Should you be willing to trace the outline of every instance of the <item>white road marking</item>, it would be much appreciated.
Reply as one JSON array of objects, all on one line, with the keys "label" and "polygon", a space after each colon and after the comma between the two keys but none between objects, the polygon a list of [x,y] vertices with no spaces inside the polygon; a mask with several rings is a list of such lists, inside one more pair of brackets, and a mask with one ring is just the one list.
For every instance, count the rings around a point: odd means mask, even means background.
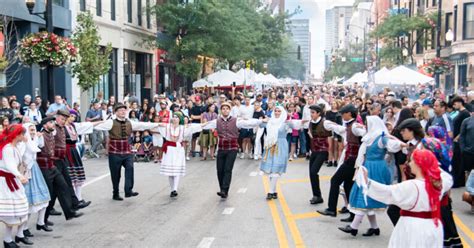
[{"label": "white road marking", "polygon": [[248,188],[240,188],[237,193],[242,193],[240,194],[246,193],[247,189]]},{"label": "white road marking", "polygon": [[231,215],[233,212],[235,208],[225,208],[223,212],[221,213],[224,215]]},{"label": "white road marking", "polygon": [[106,173],[108,174],[105,174],[96,178],[95,178],[90,181],[87,182],[82,186],[85,187],[92,184],[97,182],[111,175],[109,174],[111,173]]},{"label": "white road marking", "polygon": [[254,171],[255,172],[252,172],[248,175],[254,177],[258,175],[258,172]]},{"label": "white road marking", "polygon": [[215,239],[214,237],[204,237],[198,245],[197,248],[207,248],[211,247],[212,244]]}]

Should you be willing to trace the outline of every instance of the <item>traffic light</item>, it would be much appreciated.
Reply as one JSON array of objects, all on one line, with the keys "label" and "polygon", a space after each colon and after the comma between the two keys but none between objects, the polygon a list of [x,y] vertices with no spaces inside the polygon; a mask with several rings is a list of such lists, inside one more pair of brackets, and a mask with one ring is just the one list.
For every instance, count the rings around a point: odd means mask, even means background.
[{"label": "traffic light", "polygon": [[298,45],[297,50],[297,59],[300,60],[301,60],[301,47],[302,46]]}]

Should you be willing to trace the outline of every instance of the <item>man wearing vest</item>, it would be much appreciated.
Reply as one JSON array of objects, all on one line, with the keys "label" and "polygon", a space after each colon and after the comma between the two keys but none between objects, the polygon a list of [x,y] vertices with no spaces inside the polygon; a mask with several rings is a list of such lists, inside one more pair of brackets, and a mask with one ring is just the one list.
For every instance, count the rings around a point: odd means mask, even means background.
[{"label": "man wearing vest", "polygon": [[317,105],[313,105],[309,107],[311,114],[311,120],[308,132],[309,132],[310,140],[307,141],[310,142],[311,154],[309,165],[309,171],[312,190],[313,196],[309,203],[314,204],[318,204],[323,203],[323,199],[321,195],[319,176],[319,171],[322,165],[328,158],[328,137],[330,137],[332,133],[324,128],[324,123],[325,119],[320,116],[324,113],[322,108]]},{"label": "man wearing vest", "polygon": [[238,149],[239,128],[252,128],[259,125],[263,121],[258,119],[242,120],[237,120],[237,118],[230,115],[231,107],[229,103],[225,102],[221,104],[221,115],[216,122],[216,127],[218,134],[218,151],[216,163],[217,167],[217,173],[220,189],[217,195],[224,199],[228,197],[234,163],[237,155]]},{"label": "man wearing vest", "polygon": [[[37,155],[37,161],[45,180],[51,195],[56,195],[59,200],[60,204],[65,216],[66,220],[79,217],[83,215],[83,213],[79,213],[72,210],[72,206],[71,199],[72,199],[71,192],[67,183],[60,171],[57,168],[54,161],[56,156],[55,149],[54,126],[55,126],[53,117],[47,117],[41,121],[42,130],[41,132],[44,143],[42,147],[40,147],[41,151]],[[45,226],[37,226],[38,231],[39,230],[51,231],[48,226],[53,224],[48,221],[50,214],[50,212],[54,204],[49,204],[45,217]]]},{"label": "man wearing vest", "polygon": [[129,142],[129,138],[133,131],[139,131],[158,127],[159,123],[132,122],[126,118],[127,108],[124,104],[117,104],[114,109],[116,117],[115,119],[110,119],[94,127],[95,130],[109,131],[109,144],[108,148],[109,160],[109,166],[113,188],[113,200],[122,201],[123,199],[119,193],[119,184],[121,176],[121,171],[122,165],[125,169],[125,184],[124,189],[125,193],[125,197],[133,197],[138,195],[139,193],[133,191],[134,179],[133,156],[131,152],[131,146]]},{"label": "man wearing vest", "polygon": [[[353,179],[355,171],[355,164],[361,142],[360,137],[362,137],[366,132],[365,128],[361,125],[356,123],[357,109],[352,105],[350,104],[343,107],[340,111],[343,121],[343,126],[330,121],[324,121],[324,127],[328,130],[332,131],[343,137],[345,146],[342,154],[343,158],[338,161],[344,161],[337,170],[331,179],[331,183],[328,204],[328,208],[323,211],[318,211],[320,214],[334,217],[337,215],[336,211],[340,185],[344,182],[344,189],[347,199],[349,199],[351,190],[353,183]],[[350,217],[340,220],[346,222],[351,222],[353,218],[352,212]]]}]

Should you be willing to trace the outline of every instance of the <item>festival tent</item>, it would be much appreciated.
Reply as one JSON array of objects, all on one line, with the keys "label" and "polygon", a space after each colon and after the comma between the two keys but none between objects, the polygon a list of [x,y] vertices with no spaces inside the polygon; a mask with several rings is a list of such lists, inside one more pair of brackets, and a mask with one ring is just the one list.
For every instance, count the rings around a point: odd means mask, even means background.
[{"label": "festival tent", "polygon": [[208,87],[227,86],[232,86],[233,82],[235,82],[237,86],[238,85],[243,85],[243,79],[241,78],[235,73],[229,70],[221,70],[219,71],[209,75],[206,77],[206,81],[209,82]]},{"label": "festival tent", "polygon": [[401,65],[387,72],[378,80],[376,79],[375,83],[378,85],[382,84],[385,85],[412,85],[425,84],[434,82],[434,78],[425,75],[417,71],[411,69],[405,66]]},{"label": "festival tent", "polygon": [[378,82],[386,82],[390,77],[390,70],[385,67],[384,67],[378,71],[374,73],[374,80],[375,84],[378,84]]},{"label": "festival tent", "polygon": [[242,68],[237,72],[237,75],[240,79],[248,85],[254,84],[252,83],[255,82],[255,78],[257,75],[258,74],[254,71],[250,69],[246,69]]},{"label": "festival tent", "polygon": [[194,82],[193,81],[192,87],[195,88],[200,88],[205,87],[209,85],[209,81],[208,83],[205,79],[200,79],[198,80]]},{"label": "festival tent", "polygon": [[265,79],[263,83],[265,83],[272,86],[280,86],[282,85],[279,79],[278,79],[274,76],[271,74],[266,74],[268,75],[264,75],[264,79]]},{"label": "festival tent", "polygon": [[342,83],[345,85],[350,85],[356,83],[363,83],[368,81],[368,75],[367,71],[363,72],[359,72],[355,74],[350,78]]}]

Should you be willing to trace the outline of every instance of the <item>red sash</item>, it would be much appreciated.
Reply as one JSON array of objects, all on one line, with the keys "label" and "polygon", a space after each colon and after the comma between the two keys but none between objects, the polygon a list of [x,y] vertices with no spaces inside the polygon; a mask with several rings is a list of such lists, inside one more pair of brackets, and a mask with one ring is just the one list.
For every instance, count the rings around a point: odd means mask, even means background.
[{"label": "red sash", "polygon": [[0,171],[0,177],[4,177],[9,188],[11,192],[14,192],[19,189],[19,187],[15,179],[15,175],[11,173],[1,170]]},{"label": "red sash", "polygon": [[433,213],[430,211],[420,212],[416,212],[405,210],[400,210],[400,216],[410,217],[426,219],[432,219]]},{"label": "red sash", "polygon": [[176,147],[177,145],[177,143],[175,142],[170,141],[166,141],[163,145],[162,149],[163,153],[167,153],[167,150],[168,146]]}]

